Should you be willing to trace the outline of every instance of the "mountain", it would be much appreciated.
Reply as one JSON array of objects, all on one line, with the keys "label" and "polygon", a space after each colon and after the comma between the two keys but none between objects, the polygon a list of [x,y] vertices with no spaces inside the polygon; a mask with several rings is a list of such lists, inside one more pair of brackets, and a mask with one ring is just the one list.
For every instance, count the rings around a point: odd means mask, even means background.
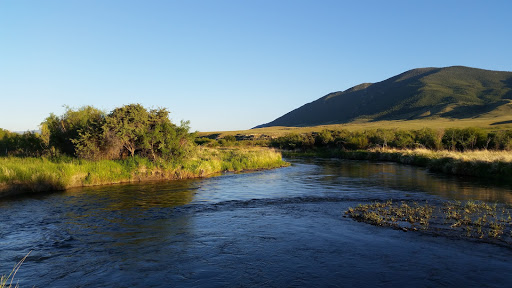
[{"label": "mountain", "polygon": [[493,71],[460,66],[453,66],[444,68],[421,68],[411,70],[377,83],[364,83],[344,91],[334,92],[294,110],[266,124],[260,125],[254,128],[277,126],[310,126],[346,123],[357,121],[408,120],[431,118],[447,118],[458,119],[478,117],[487,113],[512,115],[512,72]]}]

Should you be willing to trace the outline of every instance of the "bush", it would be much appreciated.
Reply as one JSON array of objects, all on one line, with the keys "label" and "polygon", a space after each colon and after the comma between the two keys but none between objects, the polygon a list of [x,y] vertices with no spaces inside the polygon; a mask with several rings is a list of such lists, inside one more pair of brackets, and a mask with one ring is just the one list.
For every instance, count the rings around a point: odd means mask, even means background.
[{"label": "bush", "polygon": [[408,148],[413,148],[415,144],[413,132],[411,131],[405,131],[399,130],[401,131],[396,131],[394,137],[393,142],[390,144],[394,147],[403,149]]}]

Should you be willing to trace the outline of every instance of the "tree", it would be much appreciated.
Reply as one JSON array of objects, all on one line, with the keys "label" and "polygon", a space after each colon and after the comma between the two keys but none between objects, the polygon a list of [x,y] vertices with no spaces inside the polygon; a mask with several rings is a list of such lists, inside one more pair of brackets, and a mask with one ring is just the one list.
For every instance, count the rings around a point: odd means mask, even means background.
[{"label": "tree", "polygon": [[49,147],[53,147],[57,150],[71,156],[76,156],[77,142],[81,136],[80,135],[91,131],[95,131],[104,124],[105,117],[105,113],[91,106],[84,106],[75,110],[67,106],[65,107],[67,111],[60,117],[59,117],[52,113],[45,120],[41,125],[41,128],[44,142],[46,142]]},{"label": "tree", "polygon": [[444,133],[444,131],[440,130],[436,130],[429,128],[424,128],[416,131],[415,135],[415,139],[416,143],[417,143],[424,146],[425,148],[438,150],[443,148],[442,147],[442,141]]},{"label": "tree", "polygon": [[[129,104],[115,109],[107,116],[104,128],[105,137],[116,137],[119,141],[124,149],[129,152],[132,157],[135,155],[135,151],[141,148],[143,144],[146,131],[149,124],[150,116],[147,110],[141,104]],[[121,155],[124,151],[120,151]]]}]

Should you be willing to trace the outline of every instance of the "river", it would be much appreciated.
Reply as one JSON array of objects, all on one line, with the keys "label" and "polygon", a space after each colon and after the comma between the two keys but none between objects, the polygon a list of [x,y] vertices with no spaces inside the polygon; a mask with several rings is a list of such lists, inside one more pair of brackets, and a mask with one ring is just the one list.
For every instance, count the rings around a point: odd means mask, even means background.
[{"label": "river", "polygon": [[468,179],[431,173],[422,168],[382,162],[351,161],[331,159],[289,159],[293,166],[273,170],[224,175],[210,178],[167,182],[154,182],[79,188],[67,191],[0,200],[0,274],[8,274],[14,264],[30,251],[31,253],[16,275],[21,287],[423,287],[507,287],[512,285],[512,248],[469,240],[428,235],[417,232],[405,232],[358,222],[343,216],[348,207],[379,200],[460,200],[471,199],[512,204],[512,189],[510,185]]}]

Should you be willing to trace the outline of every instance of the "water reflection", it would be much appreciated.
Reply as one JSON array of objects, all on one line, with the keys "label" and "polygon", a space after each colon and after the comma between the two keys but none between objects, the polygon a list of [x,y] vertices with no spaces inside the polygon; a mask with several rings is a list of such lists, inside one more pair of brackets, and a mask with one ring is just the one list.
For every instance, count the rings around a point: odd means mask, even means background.
[{"label": "water reflection", "polygon": [[484,180],[460,177],[429,172],[427,169],[418,167],[386,162],[374,162],[342,160],[325,160],[315,159],[307,162],[319,164],[323,169],[323,180],[337,183],[338,185],[349,184],[354,184],[369,187],[385,187],[410,192],[424,192],[451,200],[477,200],[512,204],[512,187],[510,183],[488,180]]},{"label": "water reflection", "polygon": [[144,209],[182,206],[188,204],[193,200],[195,192],[199,187],[199,180],[192,179],[190,180],[184,180],[168,182],[166,181],[137,183],[116,185],[87,187],[72,189],[66,192],[66,200],[69,205],[84,204],[77,202],[88,201],[100,206],[104,209],[112,211],[124,211],[134,209]]}]

